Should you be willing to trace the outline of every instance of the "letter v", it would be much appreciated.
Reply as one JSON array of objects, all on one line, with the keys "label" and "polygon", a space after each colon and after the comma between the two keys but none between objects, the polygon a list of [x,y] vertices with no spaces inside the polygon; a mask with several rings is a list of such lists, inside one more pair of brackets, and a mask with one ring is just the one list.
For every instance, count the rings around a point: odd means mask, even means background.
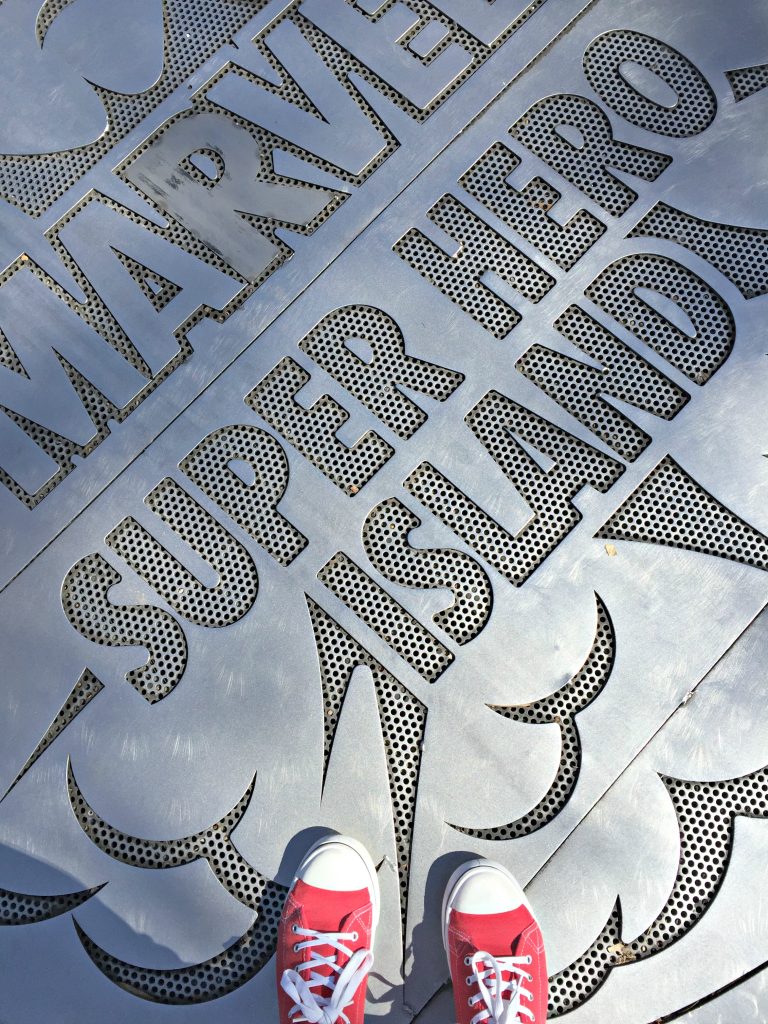
[{"label": "letter v", "polygon": [[352,174],[359,175],[386,147],[385,137],[376,129],[363,109],[331,72],[295,24],[286,20],[274,28],[266,38],[267,45],[283,67],[314,105],[320,116],[308,113],[232,70],[206,93],[207,99]]}]

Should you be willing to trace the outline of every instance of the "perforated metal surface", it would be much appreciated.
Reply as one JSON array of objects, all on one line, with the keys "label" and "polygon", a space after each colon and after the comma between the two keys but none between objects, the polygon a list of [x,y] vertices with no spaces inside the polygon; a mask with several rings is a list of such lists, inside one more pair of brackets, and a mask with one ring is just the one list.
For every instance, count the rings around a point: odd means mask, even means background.
[{"label": "perforated metal surface", "polygon": [[109,590],[122,579],[119,573],[97,552],[78,561],[69,572],[62,585],[62,607],[72,626],[90,641],[111,646],[141,645],[149,650],[149,659],[145,664],[127,674],[126,679],[151,704],[167,695],[184,672],[187,659],[187,646],[183,631],[176,620],[162,609],[143,606],[116,606],[109,601]]},{"label": "perforated metal surface", "polygon": [[279,0],[219,3],[3,0],[0,12],[0,550],[3,685],[0,689],[0,1016],[10,1024],[55,1020],[61,1024],[278,1021],[272,955],[283,898],[306,847],[328,828],[357,836],[376,863],[383,900],[367,1009],[371,1019],[437,1024],[452,1014],[439,915],[444,884],[464,858],[489,855],[518,875],[543,925],[550,973],[550,1018],[585,1024],[673,1021],[765,1020],[768,967],[765,664],[768,641],[768,435],[765,428],[768,189],[766,175],[768,14],[760,3],[593,0]]},{"label": "perforated metal surface", "polygon": [[[594,90],[616,113],[642,128],[660,135],[683,137],[698,135],[706,129],[714,119],[717,105],[714,93],[695,67],[682,55],[656,38],[632,31],[616,31],[603,34],[593,41],[584,53],[584,68],[587,79]],[[632,70],[635,75],[644,68],[645,82],[632,83]],[[649,85],[649,71],[655,78],[655,88]],[[653,95],[659,89],[664,96]]]},{"label": "perforated metal surface", "polygon": [[709,783],[663,778],[677,815],[680,832],[680,860],[674,885],[665,905],[650,927],[630,943],[621,942],[621,911],[614,912],[602,932],[579,961],[555,977],[550,1002],[550,1015],[556,1017],[583,998],[585,993],[603,983],[612,968],[653,956],[684,936],[708,909],[723,882],[732,848],[735,816],[766,817],[766,773],[764,769],[738,779]]},{"label": "perforated metal surface", "polygon": [[482,278],[490,270],[530,301],[539,301],[554,284],[554,279],[450,195],[445,195],[427,213],[428,219],[456,242],[459,258],[448,256],[420,231],[413,229],[397,242],[394,250],[424,277],[447,295],[452,295],[461,307],[498,338],[504,338],[520,320],[520,315],[514,308],[482,284]]},{"label": "perforated metal surface", "polygon": [[734,98],[738,102],[765,88],[768,83],[768,64],[761,64],[750,67],[739,68],[726,73],[734,91]]},{"label": "perforated metal surface", "polygon": [[403,933],[405,933],[411,848],[420,762],[427,712],[423,704],[379,664],[316,604],[310,600],[309,609],[318,650],[323,691],[325,751],[325,764],[327,768],[340,713],[354,668],[362,664],[369,668],[372,674],[385,749],[393,816]]},{"label": "perforated metal surface", "polygon": [[432,635],[384,590],[345,555],[339,551],[318,573],[318,579],[353,611],[389,645],[429,682],[434,682],[453,660],[451,652]]},{"label": "perforated metal surface", "polygon": [[426,413],[405,394],[402,388],[408,388],[437,401],[446,401],[463,381],[463,375],[443,367],[408,357],[401,331],[395,320],[379,310],[370,307],[350,306],[335,311],[322,320],[300,343],[300,348],[379,419],[403,439],[412,436],[427,420]]},{"label": "perforated metal surface", "polygon": [[674,419],[689,399],[688,395],[577,306],[571,306],[552,325],[579,350],[602,366],[602,371],[541,345],[533,345],[516,364],[516,368],[564,408],[587,426],[627,462],[634,462],[651,441],[651,437],[605,400],[606,395],[668,420]]},{"label": "perforated metal surface", "polygon": [[562,195],[542,178],[534,178],[520,191],[513,189],[507,179],[521,163],[521,159],[504,144],[496,142],[460,181],[466,190],[540,251],[564,269],[568,271],[605,231],[604,225],[586,210],[581,210],[565,225],[559,224],[548,214]]},{"label": "perforated metal surface", "polygon": [[671,458],[667,457],[657,466],[640,487],[601,529],[597,536],[629,540],[647,540],[711,554],[763,568],[767,565],[768,542],[764,536],[750,527],[700,488]]},{"label": "perforated metal surface", "polygon": [[[735,330],[728,307],[715,291],[685,268],[672,261],[648,254],[638,254],[616,262],[606,269],[586,290],[585,295],[627,329],[697,384],[704,384],[725,360],[733,345]],[[668,296],[682,312],[686,330],[659,313],[639,293],[641,289]],[[703,333],[713,341],[703,350],[691,342]]]},{"label": "perforated metal surface", "polygon": [[[602,108],[585,96],[553,95],[540,100],[529,112],[509,129],[511,135],[602,207],[608,213],[617,216],[625,212],[637,197],[637,193],[616,176],[610,168],[644,180],[655,181],[669,165],[671,158],[661,153],[615,139],[610,120]],[[559,129],[562,125],[569,126],[567,135]]]}]

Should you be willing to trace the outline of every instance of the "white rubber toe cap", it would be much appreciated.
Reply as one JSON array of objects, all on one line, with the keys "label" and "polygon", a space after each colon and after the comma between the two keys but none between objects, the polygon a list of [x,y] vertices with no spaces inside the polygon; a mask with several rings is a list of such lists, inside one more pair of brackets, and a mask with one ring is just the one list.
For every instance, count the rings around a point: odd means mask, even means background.
[{"label": "white rubber toe cap", "polygon": [[333,842],[328,842],[309,853],[299,869],[298,876],[307,884],[317,887],[335,891],[348,891],[366,888],[369,884],[369,876],[366,866],[358,855],[348,846]]},{"label": "white rubber toe cap", "polygon": [[443,937],[447,949],[447,927],[451,910],[469,914],[493,914],[506,912],[524,905],[530,910],[530,906],[521,887],[508,870],[498,863],[483,859],[468,861],[453,873],[446,888],[443,906]]},{"label": "white rubber toe cap", "polygon": [[320,840],[310,849],[297,870],[296,878],[311,886],[334,891],[353,891],[367,888],[371,896],[374,924],[378,921],[380,902],[379,887],[375,866],[367,850],[359,841],[347,836],[331,835]]}]

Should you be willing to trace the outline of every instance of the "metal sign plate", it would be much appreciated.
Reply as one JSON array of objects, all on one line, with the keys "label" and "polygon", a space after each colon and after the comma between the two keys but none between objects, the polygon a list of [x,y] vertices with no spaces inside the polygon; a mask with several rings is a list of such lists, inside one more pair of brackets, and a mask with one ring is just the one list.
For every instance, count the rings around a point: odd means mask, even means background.
[{"label": "metal sign plate", "polygon": [[[584,6],[584,0],[494,2],[475,0],[467,4],[304,2],[144,0],[141,9],[79,0],[40,6],[32,0],[3,0],[0,24],[7,69],[0,153],[0,206],[0,324],[10,355],[0,367],[0,545],[5,553],[0,578],[4,584],[33,557],[239,354],[514,75],[522,70]],[[190,336],[200,321],[223,326],[216,349],[201,351]],[[14,376],[20,360],[30,379],[26,384]]]},{"label": "metal sign plate", "polygon": [[432,1024],[451,1015],[439,920],[441,888],[462,857],[481,854],[504,862],[527,886],[545,929],[551,978],[550,1018],[579,1022],[765,1020],[768,733],[762,717],[768,598],[768,435],[765,428],[768,193],[766,165],[768,16],[761,3],[703,0],[682,17],[675,1],[522,4],[508,0],[198,5],[141,3],[126,21],[87,0],[43,5],[3,0],[6,97],[15,97],[2,131],[0,234],[8,266],[0,281],[0,425],[3,671],[0,770],[0,973],[7,1021],[275,1021],[272,947],[285,887],[309,840],[328,827],[358,835],[377,861],[384,899],[368,1008],[372,1018]]}]

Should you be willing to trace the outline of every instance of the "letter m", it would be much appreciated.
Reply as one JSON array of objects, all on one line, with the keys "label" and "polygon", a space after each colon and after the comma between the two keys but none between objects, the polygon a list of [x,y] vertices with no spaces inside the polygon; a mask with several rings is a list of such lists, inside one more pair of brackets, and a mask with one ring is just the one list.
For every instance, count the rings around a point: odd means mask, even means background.
[{"label": "letter m", "polygon": [[28,496],[36,494],[58,470],[58,464],[51,455],[54,448],[40,440],[53,434],[70,443],[57,446],[62,450],[90,443],[99,432],[79,394],[99,392],[111,405],[121,410],[148,383],[144,375],[128,362],[35,275],[29,262],[21,265],[0,288],[0,462],[4,478],[7,473]]}]

